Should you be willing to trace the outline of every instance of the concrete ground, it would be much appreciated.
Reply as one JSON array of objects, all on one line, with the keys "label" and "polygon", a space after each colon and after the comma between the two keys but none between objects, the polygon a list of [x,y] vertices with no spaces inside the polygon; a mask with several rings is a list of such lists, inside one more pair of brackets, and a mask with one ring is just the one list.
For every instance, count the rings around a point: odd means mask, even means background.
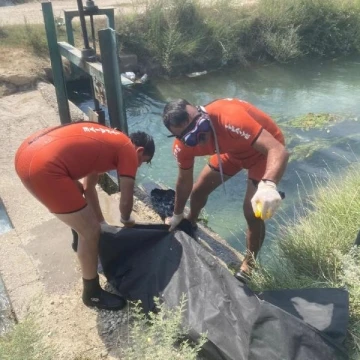
[{"label": "concrete ground", "polygon": [[[81,299],[81,277],[76,257],[71,248],[72,237],[70,229],[58,220],[26,190],[15,173],[14,164],[14,155],[21,142],[30,134],[42,128],[59,124],[54,87],[50,84],[40,83],[36,89],[0,98],[0,195],[13,226],[12,230],[0,236],[0,273],[8,293],[15,315],[20,321],[30,313],[35,314],[41,329],[45,336],[45,342],[57,350],[57,359],[71,360],[84,355],[90,359],[119,358],[119,339],[125,330],[128,319],[126,311],[114,313],[89,309],[83,306]],[[226,263],[233,262],[238,263],[241,257],[215,234],[203,228],[199,233],[200,240],[215,254]],[[106,219],[110,224],[119,225],[119,194],[109,196],[99,188],[100,201]],[[134,212],[138,222],[160,222],[159,217],[146,206],[146,194],[137,188],[137,198],[134,205]],[[71,103],[72,120],[85,118],[83,114]]]}]

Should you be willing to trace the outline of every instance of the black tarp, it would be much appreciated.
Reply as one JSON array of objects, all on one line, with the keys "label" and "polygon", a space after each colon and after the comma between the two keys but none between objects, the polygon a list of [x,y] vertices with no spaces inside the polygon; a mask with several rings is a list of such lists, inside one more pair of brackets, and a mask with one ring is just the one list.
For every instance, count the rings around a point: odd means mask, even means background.
[{"label": "black tarp", "polygon": [[316,289],[273,291],[255,294],[248,287],[237,280],[206,250],[183,231],[169,233],[166,225],[138,225],[130,229],[113,227],[104,225],[100,242],[100,257],[105,275],[110,283],[124,296],[129,300],[141,300],[145,311],[151,311],[154,307],[153,297],[158,296],[170,307],[176,307],[184,293],[187,299],[187,308],[183,318],[184,325],[191,329],[189,336],[196,341],[200,333],[207,332],[208,340],[201,355],[210,360],[324,360],[347,359],[342,343],[346,332],[348,319],[348,293],[340,289]]}]

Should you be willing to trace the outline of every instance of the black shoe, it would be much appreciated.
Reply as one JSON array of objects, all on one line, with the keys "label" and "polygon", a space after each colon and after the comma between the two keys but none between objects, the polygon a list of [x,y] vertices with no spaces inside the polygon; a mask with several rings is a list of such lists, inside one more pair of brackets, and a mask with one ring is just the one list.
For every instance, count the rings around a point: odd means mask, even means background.
[{"label": "black shoe", "polygon": [[100,287],[98,275],[95,279],[87,280],[83,278],[84,287],[82,297],[84,304],[89,307],[95,307],[99,309],[110,310],[114,311],[123,309],[126,306],[127,302],[124,298],[115,294],[110,293],[104,290]]},{"label": "black shoe", "polygon": [[250,280],[250,275],[249,273],[242,270],[239,270],[239,271],[234,274],[236,275],[234,275],[236,279],[245,284],[247,284]]}]

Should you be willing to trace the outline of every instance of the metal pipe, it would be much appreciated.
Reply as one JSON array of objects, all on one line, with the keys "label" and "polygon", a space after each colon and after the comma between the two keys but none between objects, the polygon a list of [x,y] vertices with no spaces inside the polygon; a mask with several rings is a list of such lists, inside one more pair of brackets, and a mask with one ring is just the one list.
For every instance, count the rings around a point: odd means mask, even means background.
[{"label": "metal pipe", "polygon": [[57,100],[60,119],[62,124],[71,123],[71,119],[68,99],[65,78],[63,70],[63,66],[58,44],[57,41],[56,29],[54,19],[53,11],[51,2],[42,2],[42,8],[46,33],[53,76]]},{"label": "metal pipe", "polygon": [[86,23],[85,20],[84,11],[83,7],[82,0],[77,0],[79,14],[82,31],[84,43],[84,48],[86,49],[90,49],[87,33]]},{"label": "metal pipe", "polygon": [[95,33],[94,22],[93,15],[90,15],[90,19],[91,31],[92,34],[93,48],[96,55],[96,42]]}]

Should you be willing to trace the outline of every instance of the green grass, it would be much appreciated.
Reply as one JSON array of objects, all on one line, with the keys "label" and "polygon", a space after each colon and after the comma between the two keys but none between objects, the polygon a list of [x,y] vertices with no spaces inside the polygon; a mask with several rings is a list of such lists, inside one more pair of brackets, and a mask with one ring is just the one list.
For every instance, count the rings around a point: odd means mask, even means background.
[{"label": "green grass", "polygon": [[[242,6],[235,0],[215,0],[203,2],[196,0],[148,0],[140,3],[134,1],[126,6],[126,10],[116,17],[116,21],[120,47],[122,51],[135,53],[143,65],[153,73],[175,75],[198,70],[213,69],[229,64],[238,64],[245,65],[251,62],[268,61],[287,62],[304,57],[324,57],[333,58],[345,56],[360,52],[360,0],[259,0],[250,5]],[[0,40],[3,45],[26,48],[41,56],[47,56],[45,33],[43,25],[27,25],[24,16],[24,25],[8,26],[0,26]],[[76,47],[83,47],[79,23],[74,22]],[[58,27],[58,40],[65,40],[64,27]],[[96,20],[97,30],[104,27],[104,20]]]},{"label": "green grass", "polygon": [[351,321],[347,345],[353,360],[358,359],[360,354],[360,250],[353,248],[355,239],[360,229],[359,221],[360,207],[360,167],[357,163],[340,179],[333,179],[326,185],[315,184],[316,190],[315,195],[307,197],[299,208],[299,216],[295,221],[285,218],[284,220],[287,225],[280,228],[277,244],[273,246],[270,252],[269,259],[263,266],[259,264],[253,275],[251,286],[254,290],[260,291],[270,289],[318,287],[347,287],[350,295],[350,311]]},{"label": "green grass", "polygon": [[[169,309],[157,299],[155,299],[156,307],[156,312],[145,315],[139,302],[130,305],[131,309],[130,314],[131,320],[128,328],[128,332],[127,336],[122,336],[118,342],[122,354],[120,359],[127,360],[168,360],[173,358],[181,360],[194,360],[199,359],[198,355],[206,340],[206,335],[201,335],[196,343],[190,341],[187,337],[187,328],[182,326],[183,314],[185,310],[186,300],[183,296],[178,307],[174,309]],[[45,346],[43,342],[43,335],[37,326],[34,318],[29,318],[14,326],[13,330],[5,336],[0,337],[0,360],[51,360],[56,359],[56,351]],[[82,355],[76,355],[73,360],[92,360],[89,357]]]},{"label": "green grass", "polygon": [[[15,25],[0,25],[0,48],[21,48],[26,50],[39,57],[45,58],[49,57],[49,53],[48,48],[45,29],[44,25],[40,24],[28,24],[25,16],[24,18],[24,23]],[[73,30],[74,28],[74,33],[75,45],[79,48],[83,48],[83,42],[79,24],[74,23]],[[65,26],[57,26],[57,41],[67,41]]]},{"label": "green grass", "polygon": [[30,24],[26,23],[26,19],[24,19],[24,24],[18,25],[12,25],[0,26],[0,41],[1,47],[12,48],[22,48],[27,50],[31,52],[35,55],[39,57],[48,57],[48,50],[44,26],[40,24]]},{"label": "green grass", "polygon": [[307,56],[330,57],[345,56],[359,51],[360,31],[360,2],[356,0],[301,0],[297,1],[279,0],[260,0],[249,6],[240,6],[237,1],[214,0],[205,4],[195,0],[187,0],[179,2],[175,0],[149,0],[145,8],[134,7],[132,14],[124,13],[117,19],[119,38],[123,48],[136,53],[143,62],[158,66],[167,73],[173,73],[196,69],[212,68],[231,63],[246,64],[250,62],[266,60],[284,62]]},{"label": "green grass", "polygon": [[54,359],[52,351],[45,347],[42,341],[42,335],[39,331],[33,319],[28,319],[18,324],[17,324],[11,332],[5,336],[0,337],[0,360],[50,360]]}]

